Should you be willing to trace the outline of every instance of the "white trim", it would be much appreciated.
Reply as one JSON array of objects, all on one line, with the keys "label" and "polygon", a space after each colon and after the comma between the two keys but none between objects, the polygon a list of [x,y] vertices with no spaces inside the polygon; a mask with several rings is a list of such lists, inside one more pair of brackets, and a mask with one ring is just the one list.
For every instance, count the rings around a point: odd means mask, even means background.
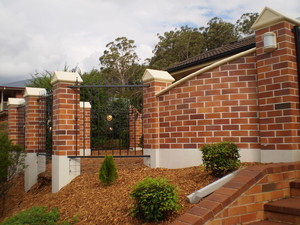
[{"label": "white trim", "polygon": [[171,82],[175,81],[175,79],[166,71],[156,70],[150,69],[146,69],[144,73],[142,78],[143,82],[144,83],[148,83],[154,81]]},{"label": "white trim", "polygon": [[25,103],[25,99],[23,98],[8,98],[8,101],[7,106],[12,105],[24,105]]},{"label": "white trim", "polygon": [[81,100],[80,104],[80,108],[84,108],[87,109],[91,108],[91,106],[90,102],[82,102]]},{"label": "white trim", "polygon": [[79,82],[77,83],[82,83],[83,81],[80,75],[76,72],[71,72],[55,71],[53,76],[51,80],[51,84],[54,84],[58,82],[65,82],[75,84],[73,83]]},{"label": "white trim", "polygon": [[259,16],[254,23],[251,28],[256,31],[257,30],[264,28],[269,27],[275,24],[283,21],[287,21],[295,25],[300,25],[300,21],[278,12],[268,7],[265,7],[262,11]]},{"label": "white trim", "polygon": [[25,90],[24,94],[24,98],[28,96],[33,96],[37,97],[41,96],[46,95],[46,89],[44,88],[27,87],[26,87]]}]

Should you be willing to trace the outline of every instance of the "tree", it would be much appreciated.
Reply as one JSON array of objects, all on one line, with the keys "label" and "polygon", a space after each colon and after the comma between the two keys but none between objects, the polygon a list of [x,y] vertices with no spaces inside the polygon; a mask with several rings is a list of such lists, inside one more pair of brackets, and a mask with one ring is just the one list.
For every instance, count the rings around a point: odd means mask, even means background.
[{"label": "tree", "polygon": [[154,50],[153,49],[154,56],[150,59],[149,67],[156,69],[164,69],[188,58],[203,52],[204,48],[204,38],[197,28],[193,28],[185,26],[178,29],[173,30],[166,32],[162,35],[158,34],[159,41]]},{"label": "tree", "polygon": [[20,146],[12,144],[7,135],[0,133],[0,203],[1,201],[0,210],[0,217],[3,215],[4,209],[7,193],[9,189],[13,184],[13,180],[14,176],[23,169],[24,169],[25,154]]},{"label": "tree", "polygon": [[245,13],[236,21],[235,28],[237,33],[242,36],[246,36],[252,34],[253,32],[253,30],[251,28],[254,23],[258,17],[260,15],[257,13]]},{"label": "tree", "polygon": [[[51,80],[54,73],[54,72],[47,70],[45,70],[41,72],[36,71],[34,74],[31,74],[31,78],[29,82],[25,84],[27,85],[25,86],[31,87],[44,88],[48,91],[52,90],[52,87]],[[77,66],[71,69],[69,69],[69,66],[65,65],[63,69],[64,72],[76,72],[81,73],[81,71],[79,67]]]},{"label": "tree", "polygon": [[136,46],[134,44],[134,40],[130,40],[125,37],[117,37],[114,42],[109,42],[106,46],[107,50],[105,50],[103,54],[99,59],[102,66],[101,71],[106,74],[108,79],[109,78],[111,83],[124,85],[128,83],[134,79],[135,75],[135,65],[138,64],[139,59],[135,51]]},{"label": "tree", "polygon": [[236,32],[233,24],[224,21],[220,18],[216,17],[214,17],[206,24],[208,25],[206,28],[202,27],[201,30],[203,30],[203,33],[205,41],[206,50],[209,50],[217,48],[237,40],[238,39],[238,35]]}]

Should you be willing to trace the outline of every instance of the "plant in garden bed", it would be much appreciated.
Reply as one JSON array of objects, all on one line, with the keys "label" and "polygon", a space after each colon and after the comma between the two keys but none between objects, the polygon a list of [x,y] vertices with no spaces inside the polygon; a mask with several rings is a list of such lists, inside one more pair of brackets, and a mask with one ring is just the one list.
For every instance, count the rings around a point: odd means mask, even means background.
[{"label": "plant in garden bed", "polygon": [[109,185],[113,183],[118,177],[117,171],[114,160],[113,156],[110,156],[106,155],[103,162],[102,162],[101,166],[99,170],[99,178],[102,184],[103,183],[105,185]]},{"label": "plant in garden bed", "polygon": [[60,222],[59,223],[60,217],[60,216],[59,212],[57,208],[54,208],[48,212],[47,207],[37,206],[35,206],[25,211],[20,212],[13,216],[5,220],[1,225],[31,225],[39,225],[43,224],[52,225],[60,224],[65,225],[73,224],[77,222],[77,218],[75,217],[74,217],[72,222],[71,223],[66,221]]},{"label": "plant in garden bed", "polygon": [[25,154],[21,146],[13,144],[6,134],[0,133],[0,217],[3,215],[5,203],[7,197],[7,193],[9,189],[13,184],[13,178],[21,171],[25,168]]},{"label": "plant in garden bed", "polygon": [[237,146],[234,143],[230,142],[222,142],[218,143],[208,144],[203,145],[201,149],[200,149],[203,155],[202,157],[203,163],[206,169],[206,170],[211,171],[212,175],[219,177],[223,176],[235,170],[240,166],[240,162],[239,157],[240,157]]},{"label": "plant in garden bed", "polygon": [[181,207],[178,202],[179,200],[177,192],[178,192],[178,188],[168,182],[168,180],[164,178],[154,178],[147,177],[138,183],[137,183],[130,195],[135,201],[134,205],[132,209],[132,215],[137,218],[142,220],[149,221],[153,221],[157,222],[166,219],[168,215],[174,212],[179,210]]}]

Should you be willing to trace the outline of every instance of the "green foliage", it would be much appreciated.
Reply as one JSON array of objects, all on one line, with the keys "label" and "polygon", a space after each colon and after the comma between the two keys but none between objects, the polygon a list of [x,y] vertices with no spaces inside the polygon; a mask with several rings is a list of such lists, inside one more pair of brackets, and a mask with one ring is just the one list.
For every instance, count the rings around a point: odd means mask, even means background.
[{"label": "green foliage", "polygon": [[230,43],[231,42],[235,41],[238,39],[238,35],[235,31],[234,25],[228,22],[223,21],[221,18],[215,17],[214,17],[206,24],[209,25],[205,28],[202,28],[205,41],[206,50],[209,50],[217,48]]},{"label": "green foliage", "polygon": [[47,207],[37,206],[35,206],[25,211],[22,211],[9,218],[4,221],[1,225],[39,225],[43,224],[52,225],[59,225],[57,224],[65,225],[69,225],[78,222],[78,218],[76,217],[73,218],[71,223],[67,221],[65,221],[59,222],[60,218],[60,216],[59,212],[57,208],[54,208],[48,212]]},{"label": "green foliage", "polygon": [[254,23],[258,15],[257,13],[246,13],[241,16],[241,18],[234,24],[227,22],[217,17],[212,18],[207,24],[207,26],[198,28],[193,28],[185,26],[166,32],[162,35],[158,34],[159,41],[156,45],[153,51],[154,55],[151,59],[147,59],[149,62],[149,67],[155,69],[165,69],[182,61],[209,50],[220,47],[229,43],[235,41],[239,38],[254,33],[251,29],[252,24]]},{"label": "green foliage", "polygon": [[258,17],[260,15],[257,13],[244,13],[236,22],[235,27],[236,31],[242,36],[246,36],[252,34],[253,32],[253,30],[251,28],[254,23]]},{"label": "green foliage", "polygon": [[99,178],[102,184],[103,183],[105,185],[109,185],[113,183],[118,177],[117,170],[115,165],[113,156],[110,156],[106,155],[99,170]]},{"label": "green foliage", "polygon": [[137,65],[139,59],[135,51],[136,46],[134,44],[134,40],[130,40],[125,37],[119,37],[114,40],[106,45],[107,50],[104,51],[102,56],[99,59],[102,66],[101,71],[108,74],[110,79],[111,79],[110,83],[119,84],[125,85],[136,76],[135,71],[136,73]]},{"label": "green foliage", "polygon": [[47,211],[47,207],[33,207],[25,211],[21,212],[20,212],[10,218],[6,219],[1,225],[24,225],[28,224],[33,225],[48,224],[46,225],[56,224],[59,220],[60,216],[57,208],[53,208],[51,211]]},{"label": "green foliage", "polygon": [[165,219],[169,214],[179,210],[181,207],[178,202],[179,200],[177,192],[178,192],[178,188],[169,183],[167,179],[163,178],[153,178],[147,177],[138,183],[137,183],[130,195],[136,201],[132,209],[132,215],[142,220],[149,221],[153,221],[157,222]]},{"label": "green foliage", "polygon": [[203,163],[206,169],[206,170],[211,171],[211,173],[215,176],[222,176],[237,169],[240,165],[240,162],[239,157],[240,157],[237,146],[234,143],[230,142],[221,142],[219,143],[209,144],[203,145],[201,149],[200,149],[203,155],[202,160],[203,158]]},{"label": "green foliage", "polygon": [[[27,84],[26,85],[26,86],[31,87],[45,88],[48,91],[52,90],[52,87],[51,80],[54,73],[54,72],[47,70],[45,70],[41,72],[36,71],[34,74],[31,74],[31,78]],[[68,72],[76,72],[80,73],[80,70],[78,66],[75,67],[71,69],[66,65],[65,65],[63,69],[63,71]]]},{"label": "green foliage", "polygon": [[0,124],[0,133],[1,133],[7,136],[8,134],[8,122],[6,121],[1,121]]},{"label": "green foliage", "polygon": [[3,213],[5,200],[6,200],[7,192],[11,186],[12,184],[12,179],[20,170],[24,169],[25,154],[21,146],[12,144],[12,143],[8,138],[7,134],[0,133],[0,202],[1,200],[0,209],[0,217]]},{"label": "green foliage", "polygon": [[199,30],[200,29],[184,26],[179,29],[177,28],[168,32],[166,32],[162,35],[158,34],[159,41],[155,47],[153,51],[154,55],[149,61],[149,67],[156,69],[165,69],[179,62],[187,59],[204,51],[204,41],[203,36]]}]

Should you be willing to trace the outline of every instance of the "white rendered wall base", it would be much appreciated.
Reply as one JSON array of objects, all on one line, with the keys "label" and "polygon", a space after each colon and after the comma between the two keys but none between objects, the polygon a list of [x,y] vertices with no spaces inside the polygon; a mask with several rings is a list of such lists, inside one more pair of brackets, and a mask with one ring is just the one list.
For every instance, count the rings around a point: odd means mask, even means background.
[{"label": "white rendered wall base", "polygon": [[44,155],[38,155],[37,158],[37,165],[38,163],[37,168],[37,174],[39,174],[46,171],[46,156]]},{"label": "white rendered wall base", "polygon": [[26,167],[24,173],[24,177],[25,191],[27,192],[33,185],[37,183],[38,169],[38,161],[37,154],[35,153],[28,153],[26,154],[25,163]]},{"label": "white rendered wall base", "polygon": [[261,150],[259,149],[239,149],[240,159],[241,162],[261,162]]},{"label": "white rendered wall base", "polygon": [[144,154],[146,155],[150,155],[150,158],[145,158],[144,160],[144,164],[152,168],[158,168],[156,167],[167,168],[182,168],[194,166],[198,166],[198,165],[202,164],[202,156],[201,152],[197,149],[156,149],[152,150],[148,149],[144,149]]},{"label": "white rendered wall base", "polygon": [[[150,155],[150,158],[144,158],[144,164],[152,168],[157,168],[157,167],[174,169],[172,168],[184,168],[186,167],[197,166],[203,163],[202,160],[202,154],[200,150],[196,149],[152,149],[154,150],[148,149],[144,149],[144,155]],[[266,151],[266,153],[262,153],[261,149],[240,149],[239,154],[240,152],[240,158],[241,162],[267,162],[265,157],[269,157],[269,154],[273,154],[273,151]],[[288,154],[284,157],[279,154],[279,151],[275,151],[279,157],[273,157],[272,160],[278,159],[287,158],[286,161],[273,161],[276,162],[283,162],[300,161],[300,151],[280,151]]]},{"label": "white rendered wall base", "polygon": [[276,163],[283,162],[293,162],[300,161],[300,150],[261,150],[261,162],[264,163],[272,162]]},{"label": "white rendered wall base", "polygon": [[70,182],[77,176],[80,175],[80,159],[73,159],[69,158],[66,156],[61,156],[53,155],[52,158],[52,192],[54,193],[59,191],[59,190]]}]

